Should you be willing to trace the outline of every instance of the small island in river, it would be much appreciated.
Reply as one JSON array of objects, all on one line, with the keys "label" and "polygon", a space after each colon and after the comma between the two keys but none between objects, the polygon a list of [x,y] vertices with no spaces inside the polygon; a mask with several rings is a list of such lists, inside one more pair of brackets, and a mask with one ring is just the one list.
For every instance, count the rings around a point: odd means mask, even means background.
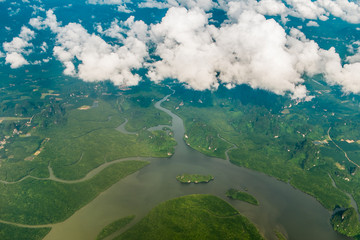
[{"label": "small island in river", "polygon": [[210,175],[206,175],[192,174],[181,174],[183,175],[178,175],[176,178],[179,182],[184,183],[207,183],[212,180],[214,179],[214,177]]},{"label": "small island in river", "polygon": [[256,198],[249,194],[245,192],[244,192],[234,189],[231,188],[226,192],[226,196],[232,199],[243,201],[247,202],[254,205],[259,205],[259,204]]}]

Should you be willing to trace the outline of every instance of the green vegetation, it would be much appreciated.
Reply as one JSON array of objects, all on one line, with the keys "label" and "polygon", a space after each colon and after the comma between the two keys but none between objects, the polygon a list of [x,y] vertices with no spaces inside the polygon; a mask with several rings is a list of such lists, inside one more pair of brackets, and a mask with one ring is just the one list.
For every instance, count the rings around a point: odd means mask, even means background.
[{"label": "green vegetation", "polygon": [[254,240],[259,239],[263,239],[256,228],[249,220],[242,216],[230,205],[224,201],[214,196],[208,195],[191,195],[178,198],[162,203],[156,207],[143,219],[133,227],[115,239],[117,240],[126,239],[166,240],[171,239],[178,240],[176,239],[200,240],[204,239],[209,240],[214,239],[249,239]]},{"label": "green vegetation", "polygon": [[231,188],[226,192],[226,196],[232,199],[243,201],[247,202],[254,205],[259,205],[259,204],[256,198],[249,194],[245,192],[244,192],[234,189]]},{"label": "green vegetation", "polygon": [[[0,219],[7,221],[32,225],[55,223],[66,219],[109,187],[121,179],[147,165],[149,162],[137,161],[127,161],[116,163],[105,169],[87,181],[68,184],[46,179],[50,177],[49,165],[57,178],[67,180],[79,180],[101,164],[122,158],[140,156],[165,157],[174,152],[175,140],[167,131],[156,131],[150,132],[143,129],[160,124],[168,124],[170,120],[169,116],[154,108],[155,101],[161,98],[170,91],[166,88],[140,85],[141,90],[121,90],[108,82],[96,83],[85,83],[76,79],[68,78],[64,79],[61,68],[52,67],[53,71],[45,72],[37,67],[33,67],[34,74],[29,78],[22,70],[10,79],[6,73],[0,72],[2,79],[0,85],[2,89],[0,97],[0,179],[11,184],[0,183],[1,197]],[[41,239],[49,229],[23,229],[2,223],[0,239]],[[125,135],[114,129],[124,122],[125,117],[129,120],[129,126],[138,131],[138,135]],[[80,106],[90,106],[85,109]]]},{"label": "green vegetation", "polygon": [[206,175],[192,174],[181,174],[183,175],[178,175],[176,178],[179,182],[184,183],[207,183],[212,180],[214,179],[214,177],[210,175]]},{"label": "green vegetation", "polygon": [[140,161],[124,161],[111,165],[87,181],[69,184],[57,182],[49,180],[42,180],[28,179],[16,184],[0,184],[0,190],[2,193],[0,200],[2,202],[0,212],[1,219],[12,222],[34,225],[53,223],[62,221],[69,217],[76,211],[88,203],[105,190],[121,179],[137,171],[148,164],[148,162]]},{"label": "green vegetation", "polygon": [[[177,91],[164,106],[183,118],[186,129],[185,141],[189,146],[210,156],[225,158],[226,150],[232,163],[269,174],[313,196],[328,209],[332,210],[336,206],[350,208],[350,199],[344,192],[350,193],[360,206],[360,176],[356,164],[360,164],[360,121],[359,108],[360,98],[353,95],[343,95],[335,88],[327,86],[318,75],[313,78],[324,85],[315,84],[310,79],[306,82],[307,88],[316,98],[309,102],[296,102],[288,98],[243,86],[230,90],[222,87],[216,92],[207,91],[197,92],[178,86],[172,86]],[[64,78],[61,74],[63,68],[59,66],[52,66],[52,72],[42,72],[43,66],[29,66],[32,76],[23,71],[1,72],[0,115],[0,181],[15,182],[27,176],[49,178],[49,164],[57,178],[69,180],[80,179],[103,163],[126,157],[144,156],[165,157],[174,152],[175,142],[169,129],[149,132],[147,128],[162,124],[170,124],[170,117],[154,107],[155,102],[171,92],[167,87],[151,85],[148,81],[130,89],[120,89],[108,82],[96,83],[86,83],[70,78]],[[142,163],[130,169],[124,166],[110,170],[106,169],[97,176],[84,183],[68,184],[31,178],[14,184],[0,184],[1,198],[0,219],[31,224],[55,222],[64,219],[122,177],[142,167]],[[128,135],[114,130],[127,118],[127,130],[138,134]],[[347,222],[347,229],[356,229],[356,220]],[[341,228],[336,228],[346,234],[351,234]],[[80,106],[92,106],[81,110]],[[116,171],[125,172],[116,176]],[[50,196],[50,201],[43,197]],[[202,180],[195,178],[193,182]]]},{"label": "green vegetation", "polygon": [[331,222],[332,225],[335,230],[347,236],[360,238],[360,225],[358,217],[358,215],[355,209],[351,207],[351,208],[346,209],[337,211],[332,217]]},{"label": "green vegetation", "polygon": [[36,160],[40,162],[50,162],[56,176],[65,179],[77,179],[83,177],[90,171],[103,163],[126,157],[139,156],[167,157],[167,152],[173,152],[173,148],[176,144],[174,140],[163,131],[147,132],[149,131],[140,131],[138,135],[127,135],[114,130],[118,126],[123,122],[121,116],[111,104],[104,101],[99,101],[98,107],[87,110],[71,110],[67,115],[67,121],[64,125],[55,126],[42,133],[51,139],[43,151]]},{"label": "green vegetation", "polygon": [[[337,205],[350,207],[350,200],[342,191],[333,186],[328,174],[337,170],[335,164],[339,160],[332,155],[325,155],[325,148],[334,149],[329,145],[314,145],[312,141],[327,139],[328,122],[323,120],[323,113],[332,116],[331,112],[319,112],[316,108],[328,107],[324,102],[314,103],[315,111],[310,103],[306,102],[291,107],[288,114],[280,113],[291,104],[291,100],[259,90],[253,90],[243,85],[234,90],[220,89],[216,93],[194,91],[176,87],[176,92],[169,102],[164,103],[167,108],[172,109],[184,119],[187,135],[185,139],[190,146],[206,154],[213,156],[209,151],[209,138],[214,142],[223,142],[224,148],[217,144],[213,149],[217,148],[219,156],[224,156],[226,150],[231,148],[231,143],[237,146],[228,152],[231,163],[266,173],[279,179],[290,183],[301,190],[314,196],[328,209],[332,209]],[[184,105],[176,110],[182,101]],[[339,154],[340,159],[344,159],[344,155]],[[222,140],[220,136],[226,140]]]},{"label": "green vegetation", "polygon": [[[0,85],[6,90],[6,94],[0,94],[0,149],[0,180],[14,182],[28,175],[43,178],[49,177],[48,168],[49,162],[57,177],[70,180],[82,178],[90,171],[103,163],[125,157],[140,156],[167,157],[169,153],[173,153],[173,149],[176,143],[172,137],[164,131],[148,132],[143,129],[161,124],[170,124],[171,117],[154,107],[155,102],[170,91],[166,88],[156,87],[145,82],[132,90],[122,90],[107,82],[92,84],[73,79],[64,80],[61,76],[61,67],[58,72],[44,73],[38,77],[27,78],[25,74],[19,72],[18,77],[3,81]],[[132,131],[139,131],[138,135],[129,136],[113,130],[123,122],[126,117],[129,121],[126,126]],[[23,77],[28,80],[24,82],[19,79]],[[49,78],[41,79],[45,75]],[[82,109],[85,105],[90,107]],[[36,72],[42,72],[40,68]],[[50,139],[43,144],[46,139]],[[4,79],[8,79],[7,75]]]},{"label": "green vegetation", "polygon": [[[126,95],[122,95],[117,101],[117,106],[120,112],[124,114],[125,117],[129,119],[129,121],[125,127],[127,131],[132,132],[136,132],[142,129],[145,129],[159,125],[171,125],[171,117],[167,114],[155,108],[154,105],[157,101],[164,97],[164,90],[161,88],[149,85],[151,86],[144,86],[135,87]],[[166,87],[165,91],[169,91]]]},{"label": "green vegetation", "polygon": [[286,238],[280,231],[276,230],[275,229],[275,234],[278,240],[287,240],[287,236]]},{"label": "green vegetation", "polygon": [[228,143],[222,140],[219,136],[220,133],[216,131],[216,129],[210,126],[200,119],[193,119],[187,128],[185,140],[187,144],[191,147],[196,150],[204,153],[210,156],[221,158],[225,159],[225,150],[232,146]]},{"label": "green vegetation", "polygon": [[106,226],[98,235],[96,239],[97,240],[101,240],[109,236],[119,230],[123,228],[131,222],[135,217],[136,216],[129,216],[117,220]]},{"label": "green vegetation", "polygon": [[20,240],[40,240],[44,238],[48,233],[51,229],[52,228],[24,228],[6,224],[0,223],[0,239],[3,240],[15,240],[13,239]]},{"label": "green vegetation", "polygon": [[[218,91],[214,92],[207,91],[199,92],[176,86],[172,86],[176,91],[169,102],[163,104],[184,119],[186,130],[185,141],[193,148],[205,154],[224,158],[226,150],[231,148],[228,152],[230,160],[233,164],[245,167],[271,175],[313,196],[327,209],[332,210],[337,206],[346,208],[350,207],[350,199],[344,192],[350,193],[360,206],[360,178],[358,167],[352,163],[346,158],[345,153],[354,162],[360,165],[360,116],[353,113],[359,111],[360,98],[356,96],[342,95],[338,89],[327,86],[318,75],[314,78],[323,85],[318,84],[311,81],[306,82],[307,87],[316,98],[309,102],[296,102],[291,99],[260,90],[254,90],[246,86],[239,86],[231,90],[220,87]],[[329,139],[328,130],[332,140],[342,149],[340,149]],[[232,143],[237,147],[232,148]]]}]

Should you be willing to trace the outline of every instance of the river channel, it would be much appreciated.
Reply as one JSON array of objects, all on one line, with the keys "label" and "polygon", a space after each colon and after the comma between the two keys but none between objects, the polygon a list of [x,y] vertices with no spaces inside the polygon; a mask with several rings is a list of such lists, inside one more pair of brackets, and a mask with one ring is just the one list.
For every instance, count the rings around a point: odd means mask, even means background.
[{"label": "river channel", "polygon": [[[44,239],[49,240],[89,240],[94,239],[104,226],[119,218],[131,215],[137,215],[132,224],[140,220],[156,205],[167,200],[177,197],[190,194],[213,194],[227,201],[255,224],[266,239],[275,240],[274,229],[279,230],[287,236],[289,240],[334,240],[349,239],[333,231],[329,221],[331,213],[312,197],[294,188],[288,184],[277,180],[264,174],[236,166],[225,160],[209,157],[202,154],[187,146],[183,139],[185,131],[182,119],[167,109],[160,106],[170,95],[156,103],[155,107],[168,114],[172,117],[172,128],[177,144],[174,155],[167,159],[149,159],[151,164],[137,172],[119,181],[65,221],[54,225],[51,231]],[[249,193],[256,197],[260,204],[259,206],[254,206],[244,202],[227,199],[224,193],[230,188],[246,189]],[[212,174],[216,179],[206,184],[182,184],[176,181],[176,176],[183,173]]]}]

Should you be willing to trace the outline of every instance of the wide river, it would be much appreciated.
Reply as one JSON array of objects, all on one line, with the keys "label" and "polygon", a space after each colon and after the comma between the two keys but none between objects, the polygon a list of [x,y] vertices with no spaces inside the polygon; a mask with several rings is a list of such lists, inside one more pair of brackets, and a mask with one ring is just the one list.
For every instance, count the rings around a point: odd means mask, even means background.
[{"label": "wide river", "polygon": [[[331,213],[312,197],[294,188],[288,184],[277,180],[264,174],[236,166],[225,160],[208,157],[192,149],[186,145],[183,139],[185,131],[182,119],[168,110],[159,105],[169,97],[169,95],[154,105],[172,117],[172,128],[177,144],[174,155],[168,159],[152,159],[151,164],[137,172],[119,181],[65,221],[54,225],[51,231],[44,239],[49,240],[89,240],[94,239],[104,226],[119,218],[131,215],[137,215],[132,224],[137,222],[159,203],[180,196],[197,193],[202,194],[213,194],[227,201],[255,224],[266,239],[273,240],[277,239],[274,234],[275,229],[279,230],[288,236],[288,240],[333,240],[348,239],[333,231],[329,221]],[[261,205],[254,206],[244,202],[226,199],[225,192],[230,188],[247,189],[249,193],[256,197]],[[181,184],[175,180],[177,175],[183,173],[212,174],[216,179],[206,184]]]}]

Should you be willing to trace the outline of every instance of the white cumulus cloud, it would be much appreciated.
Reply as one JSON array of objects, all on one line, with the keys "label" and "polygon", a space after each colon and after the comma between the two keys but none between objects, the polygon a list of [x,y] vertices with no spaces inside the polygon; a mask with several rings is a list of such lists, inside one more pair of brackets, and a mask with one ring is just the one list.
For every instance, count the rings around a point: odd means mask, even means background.
[{"label": "white cumulus cloud", "polygon": [[267,19],[262,15],[252,10],[241,8],[238,3],[231,3],[228,11],[233,20],[217,28],[207,22],[209,17],[203,10],[196,8],[188,10],[184,8],[170,8],[166,15],[159,24],[152,25],[151,30],[152,41],[156,47],[155,54],[162,59],[149,64],[149,69],[148,77],[157,82],[167,78],[174,78],[192,88],[200,90],[217,88],[220,83],[230,87],[240,84],[247,84],[254,88],[259,88],[271,91],[277,94],[290,93],[293,98],[305,98],[307,93],[302,76],[307,75],[323,74],[329,83],[342,86],[344,92],[351,92],[358,93],[359,72],[360,70],[357,55],[348,58],[349,63],[342,66],[339,55],[333,49],[327,50],[321,49],[315,41],[307,39],[305,35],[298,29],[291,29],[290,34],[286,34],[285,30],[275,21],[271,19]]},{"label": "white cumulus cloud", "polygon": [[31,53],[33,45],[29,42],[34,39],[35,35],[35,32],[25,26],[23,26],[19,35],[18,36],[13,38],[11,42],[4,42],[3,45],[3,49],[5,50],[6,54],[6,64],[10,64],[11,69],[12,68],[18,68],[24,65],[28,64],[28,62],[24,57],[23,55],[27,55]]},{"label": "white cumulus cloud", "polygon": [[[107,43],[100,37],[94,34],[89,34],[86,29],[79,24],[75,23],[70,23],[66,26],[62,26],[56,21],[56,17],[51,10],[47,12],[47,19],[42,22],[47,24],[56,35],[56,45],[53,50],[54,56],[62,62],[65,67],[64,74],[77,76],[84,81],[98,81],[111,80],[117,85],[135,85],[140,81],[140,77],[131,71],[141,68],[147,56],[147,49],[145,43],[141,41],[137,38],[136,29],[141,23],[135,22],[132,17],[127,23],[130,29],[126,38],[121,38],[121,45],[111,45]],[[80,62],[76,67],[74,63],[75,59]],[[130,28],[135,25],[134,29]]]},{"label": "white cumulus cloud", "polygon": [[329,83],[335,85],[340,85],[345,93],[355,93],[357,94],[360,93],[360,62],[354,62],[349,64],[341,65],[341,61],[339,55],[335,53],[335,49],[331,48],[327,53],[327,60],[325,64],[325,76]]},{"label": "white cumulus cloud", "polygon": [[143,8],[157,8],[161,9],[165,8],[178,7],[180,6],[188,8],[196,8],[194,7],[200,8],[206,10],[206,11],[211,9],[216,6],[218,5],[211,0],[171,0],[161,1],[151,0],[147,0],[138,4],[138,7]]},{"label": "white cumulus cloud", "polygon": [[360,41],[357,41],[353,42],[350,46],[349,44],[348,48],[351,53],[353,53],[353,55],[347,57],[346,60],[347,62],[352,63],[360,62]]},{"label": "white cumulus cloud", "polygon": [[180,6],[179,5],[176,0],[161,1],[153,0],[147,0],[147,1],[139,3],[138,6],[138,7],[143,8],[156,8],[161,9],[168,8],[176,6]]},{"label": "white cumulus cloud", "polygon": [[[282,1],[280,0],[247,0],[237,1],[233,0],[221,5],[223,9],[227,10],[232,7],[237,13],[247,10],[252,10],[264,15],[280,15],[284,17],[289,15],[304,19],[327,21],[330,15],[343,19],[345,21],[352,23],[360,23],[360,3],[355,1],[341,0],[287,0]],[[237,9],[233,8],[237,5]],[[283,4],[286,3],[286,6]]]},{"label": "white cumulus cloud", "polygon": [[14,69],[21,67],[21,66],[29,64],[27,60],[19,53],[16,52],[6,53],[5,63],[8,64],[10,64],[10,67]]},{"label": "white cumulus cloud", "polygon": [[351,23],[360,23],[360,3],[346,0],[317,0],[316,2],[319,6],[323,8],[329,13],[336,17],[340,17],[342,19]]},{"label": "white cumulus cloud", "polygon": [[[110,80],[119,85],[136,85],[142,78],[133,72],[143,67],[148,69],[147,77],[156,83],[168,78],[173,78],[196,90],[216,89],[221,83],[230,88],[240,84],[246,84],[254,88],[264,89],[279,94],[289,94],[293,98],[307,99],[307,92],[302,76],[322,74],[328,83],[341,86],[344,92],[360,93],[360,59],[359,46],[354,43],[352,56],[347,57],[344,65],[335,49],[321,49],[315,41],[308,39],[298,28],[287,31],[276,21],[263,15],[279,15],[283,17],[292,14],[305,19],[314,19],[307,22],[307,26],[317,26],[316,20],[330,16],[329,8],[319,1],[297,0],[288,0],[287,7],[282,2],[275,0],[256,0],[234,1],[225,4],[229,20],[217,27],[209,23],[211,16],[205,12],[214,5],[212,1],[188,0],[169,1],[162,3],[171,6],[160,23],[148,25],[141,21],[135,21],[135,17],[130,17],[125,21],[114,20],[109,28],[104,29],[101,24],[97,25],[98,34],[91,34],[80,24],[74,22],[64,26],[56,20],[55,14],[50,9],[45,19],[39,17],[31,19],[29,24],[40,30],[48,27],[56,34],[54,55],[65,67],[64,74],[76,76],[86,81],[99,81]],[[25,31],[17,37],[24,40],[31,32]],[[116,39],[111,44],[104,41],[104,36]],[[121,1],[99,1],[108,4]],[[19,52],[13,47],[18,44],[12,44],[13,52]],[[19,49],[24,49],[18,41]],[[156,1],[146,1],[151,4]],[[43,50],[48,46],[44,45]]]},{"label": "white cumulus cloud", "polygon": [[273,20],[267,20],[261,15],[247,10],[238,17],[237,23],[224,25],[218,29],[208,24],[208,16],[199,9],[187,10],[183,8],[171,8],[160,24],[152,26],[153,40],[157,44],[156,53],[162,60],[152,64],[149,77],[156,82],[166,78],[175,78],[193,88],[199,90],[216,88],[220,82],[225,84],[229,87],[239,84],[247,84],[255,88],[262,88],[280,94],[290,92],[295,97],[305,97],[307,89],[300,83],[304,82],[295,68],[293,58],[286,47],[287,40],[285,30]]},{"label": "white cumulus cloud", "polygon": [[319,27],[319,24],[315,21],[309,21],[306,25],[306,26],[311,27]]},{"label": "white cumulus cloud", "polygon": [[87,0],[87,3],[90,4],[94,4],[111,5],[124,5],[122,4],[127,3],[130,1],[128,0]]},{"label": "white cumulus cloud", "polygon": [[227,8],[227,13],[230,18],[237,19],[239,15],[245,11],[254,11],[263,15],[275,16],[278,15],[284,15],[287,11],[287,9],[285,5],[281,1],[273,0],[262,0],[258,1],[254,0],[246,0],[242,1],[232,1],[228,3]]},{"label": "white cumulus cloud", "polygon": [[345,21],[352,23],[360,23],[360,3],[355,1],[341,0],[317,0],[313,1],[309,0],[285,0],[285,1],[289,7],[288,10],[288,14],[297,17],[305,19],[319,19],[325,21],[329,18],[330,15],[341,18]]},{"label": "white cumulus cloud", "polygon": [[156,54],[162,58],[162,61],[158,61],[152,64],[149,76],[153,81],[160,81],[166,78],[175,78],[182,82],[186,83],[195,89],[200,90],[208,89],[213,86],[217,87],[218,84],[216,80],[214,69],[216,58],[219,50],[213,41],[210,33],[211,29],[207,24],[207,16],[199,9],[189,11],[184,8],[170,8],[161,23],[153,26],[151,30],[153,40],[156,44]]}]

